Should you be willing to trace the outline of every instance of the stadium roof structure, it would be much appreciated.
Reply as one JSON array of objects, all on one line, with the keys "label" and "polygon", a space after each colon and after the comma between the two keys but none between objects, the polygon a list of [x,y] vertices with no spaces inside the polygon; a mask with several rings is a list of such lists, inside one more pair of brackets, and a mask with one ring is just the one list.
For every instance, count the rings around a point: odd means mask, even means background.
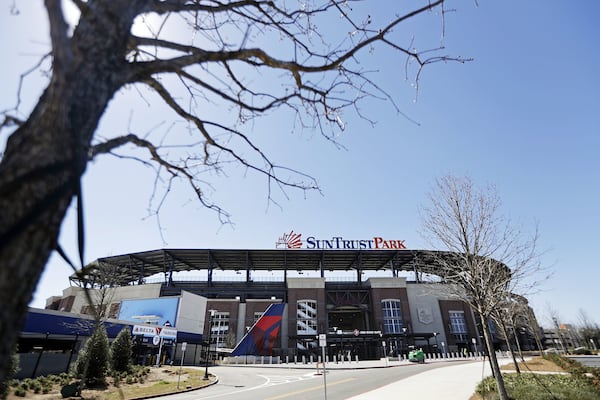
[{"label": "stadium roof structure", "polygon": [[323,277],[325,271],[373,271],[388,270],[396,277],[398,271],[418,271],[436,275],[435,261],[446,253],[426,250],[374,250],[366,249],[356,250],[270,249],[266,250],[204,249],[160,249],[100,258],[70,276],[71,282],[77,285],[88,283],[95,284],[100,283],[100,275],[110,270],[112,284],[123,285],[142,283],[147,277],[161,273],[171,276],[173,272],[200,270],[208,270],[210,280],[212,270],[231,271],[320,271]]}]

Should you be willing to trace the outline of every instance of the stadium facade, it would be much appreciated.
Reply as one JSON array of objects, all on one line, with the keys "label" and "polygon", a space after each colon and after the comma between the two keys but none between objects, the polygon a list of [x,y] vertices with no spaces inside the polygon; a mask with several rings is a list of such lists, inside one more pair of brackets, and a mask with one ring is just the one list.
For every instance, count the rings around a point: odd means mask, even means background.
[{"label": "stadium facade", "polygon": [[[297,357],[319,353],[317,335],[327,333],[327,352],[338,356],[367,359],[404,354],[412,347],[418,347],[430,352],[472,352],[484,350],[478,320],[468,305],[453,295],[436,271],[435,252],[406,249],[403,241],[376,237],[363,240],[348,240],[341,238],[303,240],[292,232],[279,239],[276,249],[264,250],[204,249],[161,249],[101,258],[71,276],[71,286],[63,291],[63,295],[48,299],[46,308],[72,313],[85,314],[89,312],[82,287],[114,286],[119,293],[105,306],[111,318],[131,320],[123,311],[139,300],[179,298],[170,321],[177,321],[175,328],[198,334],[204,342],[210,341],[217,349],[230,349],[236,346],[271,304],[283,304],[280,333],[273,347],[264,350],[272,356]],[[140,323],[160,323],[156,321],[139,321],[140,317],[158,314],[156,309],[139,309],[136,317]],[[532,347],[533,339],[523,337],[522,348]],[[495,345],[500,348],[504,342],[495,336]]]}]

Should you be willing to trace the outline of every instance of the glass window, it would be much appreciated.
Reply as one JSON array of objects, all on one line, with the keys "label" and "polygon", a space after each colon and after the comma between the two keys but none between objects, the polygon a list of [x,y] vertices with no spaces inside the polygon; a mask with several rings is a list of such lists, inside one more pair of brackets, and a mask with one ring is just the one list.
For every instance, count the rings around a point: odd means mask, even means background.
[{"label": "glass window", "polygon": [[465,318],[464,311],[449,311],[450,329],[451,333],[455,336],[457,340],[463,342],[467,340],[467,327]]},{"label": "glass window", "polygon": [[394,299],[387,299],[382,301],[383,321],[383,325],[384,333],[402,333],[403,326],[401,304],[400,300]]},{"label": "glass window", "polygon": [[225,343],[227,336],[229,332],[229,312],[222,312],[216,311],[211,320],[211,343],[215,344],[216,342],[217,347],[223,347]]},{"label": "glass window", "polygon": [[297,303],[297,334],[311,334],[313,335],[317,333],[317,302],[314,300],[299,300]]}]

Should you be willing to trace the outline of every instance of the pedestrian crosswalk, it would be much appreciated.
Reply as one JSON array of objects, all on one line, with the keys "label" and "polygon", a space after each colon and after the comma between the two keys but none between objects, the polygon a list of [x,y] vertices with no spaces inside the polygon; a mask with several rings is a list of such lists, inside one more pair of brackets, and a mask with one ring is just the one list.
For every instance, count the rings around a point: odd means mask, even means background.
[{"label": "pedestrian crosswalk", "polygon": [[258,375],[267,381],[261,386],[272,386],[291,383],[306,380],[315,378],[316,376],[313,372],[301,375]]}]

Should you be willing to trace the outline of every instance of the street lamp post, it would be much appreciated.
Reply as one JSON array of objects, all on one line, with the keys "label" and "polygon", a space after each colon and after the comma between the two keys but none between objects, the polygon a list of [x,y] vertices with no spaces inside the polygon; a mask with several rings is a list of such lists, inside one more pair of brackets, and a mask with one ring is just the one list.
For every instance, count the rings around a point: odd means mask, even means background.
[{"label": "street lamp post", "polygon": [[383,353],[385,361],[385,365],[388,366],[388,362],[386,350],[386,342],[383,337],[383,335],[381,332],[380,335],[381,342],[383,349]]},{"label": "street lamp post", "polygon": [[407,340],[407,327],[402,327],[403,334],[404,338],[403,343],[403,348],[402,350],[403,356],[404,358],[404,353],[407,348],[408,345]]},{"label": "street lamp post", "polygon": [[209,321],[208,338],[207,345],[206,358],[205,369],[204,380],[208,380],[209,379],[208,374],[208,369],[210,354],[210,348],[212,329],[212,325],[213,317],[215,313],[215,310],[209,310],[209,314],[210,316]]},{"label": "street lamp post", "polygon": [[440,333],[436,332],[433,332],[434,337],[436,345],[436,353],[440,352],[439,351],[438,346],[437,335]]}]

